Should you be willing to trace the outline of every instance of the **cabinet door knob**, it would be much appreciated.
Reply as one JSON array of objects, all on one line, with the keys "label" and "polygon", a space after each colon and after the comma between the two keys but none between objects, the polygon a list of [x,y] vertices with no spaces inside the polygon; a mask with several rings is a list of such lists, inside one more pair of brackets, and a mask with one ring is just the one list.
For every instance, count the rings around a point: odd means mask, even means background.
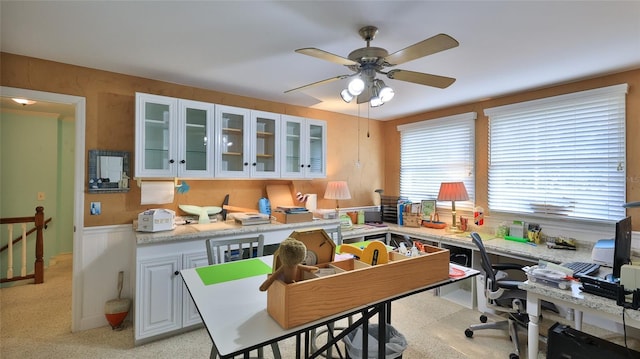
[{"label": "cabinet door knob", "polygon": [[248,162],[244,162],[244,166],[248,166]]},{"label": "cabinet door knob", "polygon": [[311,168],[311,165],[309,164],[306,166],[309,168]]},{"label": "cabinet door knob", "polygon": [[173,164],[175,162],[172,158],[171,160],[170,158],[169,163]]},{"label": "cabinet door knob", "polygon": [[252,166],[257,166],[257,163],[253,162],[255,163],[252,163]]},{"label": "cabinet door knob", "polygon": [[180,162],[181,164],[185,164],[186,162],[186,160],[181,160]]},{"label": "cabinet door knob", "polygon": [[175,275],[179,275],[180,274],[179,271],[176,270],[174,273]]},{"label": "cabinet door knob", "polygon": [[304,164],[300,164],[302,165],[299,167],[304,168]]}]

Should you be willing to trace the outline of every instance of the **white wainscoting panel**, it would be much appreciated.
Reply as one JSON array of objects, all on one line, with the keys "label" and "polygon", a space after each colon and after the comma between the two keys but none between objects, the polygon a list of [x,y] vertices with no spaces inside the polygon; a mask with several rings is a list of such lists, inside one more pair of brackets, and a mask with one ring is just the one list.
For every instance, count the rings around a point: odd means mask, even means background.
[{"label": "white wainscoting panel", "polygon": [[132,322],[135,290],[135,253],[136,243],[135,234],[132,225],[116,225],[112,226],[85,227],[83,233],[81,273],[81,293],[78,293],[81,305],[80,314],[80,331],[109,325],[104,314],[105,303],[109,300],[117,298],[117,279],[119,271],[124,271],[124,281],[121,298],[131,298],[132,304],[127,320]]}]

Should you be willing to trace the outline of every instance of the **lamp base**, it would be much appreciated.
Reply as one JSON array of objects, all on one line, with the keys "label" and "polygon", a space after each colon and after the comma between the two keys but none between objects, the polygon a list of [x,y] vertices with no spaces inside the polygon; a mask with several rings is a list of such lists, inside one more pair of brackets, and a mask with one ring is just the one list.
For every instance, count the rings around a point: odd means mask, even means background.
[{"label": "lamp base", "polygon": [[452,226],[448,228],[447,228],[446,232],[451,233],[457,234],[466,232],[456,226]]}]

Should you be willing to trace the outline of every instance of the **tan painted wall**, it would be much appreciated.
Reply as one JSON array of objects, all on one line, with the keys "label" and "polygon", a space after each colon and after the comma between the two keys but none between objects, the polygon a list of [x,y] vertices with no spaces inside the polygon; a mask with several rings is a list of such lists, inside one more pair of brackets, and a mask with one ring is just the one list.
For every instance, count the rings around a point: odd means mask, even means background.
[{"label": "tan painted wall", "polygon": [[[383,123],[383,130],[385,134],[386,148],[384,160],[385,166],[385,194],[399,194],[400,137],[396,127],[397,125],[432,119],[469,112],[477,112],[475,153],[476,161],[476,204],[488,210],[488,120],[484,113],[484,109],[531,100],[625,83],[629,84],[629,90],[626,97],[627,167],[627,201],[640,201],[640,69],[616,74],[510,95],[423,113],[416,115]],[[640,218],[640,209],[629,209],[627,213],[635,218]],[[640,220],[635,220],[633,226],[636,231],[640,230]]]},{"label": "tan painted wall", "polygon": [[[294,191],[318,194],[318,207],[331,209],[336,204],[322,198],[328,180],[348,180],[353,199],[339,202],[341,207],[372,205],[378,196],[372,191],[383,186],[383,164],[384,145],[381,123],[361,118],[234,95],[59,63],[5,53],[0,53],[0,84],[4,86],[86,97],[86,138],[85,159],[89,149],[129,151],[134,155],[135,129],[135,92],[142,92],[318,119],[327,121],[328,134],[327,179],[317,180],[275,181],[251,180],[212,180],[188,181],[191,189],[186,195],[176,194],[175,203],[163,207],[177,210],[178,204],[208,205],[221,205],[225,194],[230,194],[230,205],[257,208],[257,200],[266,194],[265,185],[269,183],[291,183]],[[129,193],[107,194],[85,194],[85,226],[94,226],[131,223],[146,206],[140,206],[140,191],[135,184]],[[92,201],[102,202],[102,214],[98,216],[89,216],[89,206]],[[359,153],[361,166],[355,166]],[[367,138],[367,126],[371,134]]]}]

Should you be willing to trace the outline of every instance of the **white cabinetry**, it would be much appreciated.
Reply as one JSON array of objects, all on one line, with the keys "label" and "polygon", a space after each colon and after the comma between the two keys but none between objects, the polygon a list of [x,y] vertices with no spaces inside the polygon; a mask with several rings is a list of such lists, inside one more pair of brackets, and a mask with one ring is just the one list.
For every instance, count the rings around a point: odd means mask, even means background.
[{"label": "white cabinetry", "polygon": [[284,137],[282,141],[282,151],[283,155],[282,164],[281,177],[286,178],[322,178],[326,177],[326,122],[317,120],[308,119],[292,116],[282,115],[282,132]]},{"label": "white cabinetry", "polygon": [[137,286],[135,316],[136,314],[136,341],[182,328],[182,279],[176,274],[182,268],[180,255],[163,256],[144,258],[138,261],[137,270]]},{"label": "white cabinetry", "polygon": [[217,150],[215,177],[238,178],[280,178],[280,115],[272,113],[228,106],[217,105],[215,114]]},{"label": "white cabinetry", "polygon": [[[183,323],[183,327],[186,327],[202,323],[202,321],[198,311],[189,293],[184,284],[180,284],[183,286],[183,297],[182,301],[183,305],[182,317]],[[206,251],[196,251],[183,254],[183,269],[200,267],[209,265]]]},{"label": "white cabinetry", "polygon": [[136,93],[135,178],[267,178],[271,179],[286,178],[326,178],[326,122],[304,118],[242,108],[141,93]]},{"label": "white cabinetry", "polygon": [[276,178],[280,177],[280,167],[281,149],[280,140],[281,136],[280,115],[273,113],[251,110],[251,149],[250,153],[251,167],[250,173],[253,178]]},{"label": "white cabinetry", "polygon": [[250,176],[249,155],[249,145],[251,138],[249,133],[250,123],[250,110],[246,109],[228,106],[218,105],[215,111],[215,121],[217,148],[215,177],[242,178],[246,178]]},{"label": "white cabinetry", "polygon": [[213,172],[211,143],[214,105],[206,103],[148,94],[136,93],[136,153],[135,176],[144,178],[155,177],[165,178],[170,177],[195,178],[213,177]]},{"label": "white cabinetry", "polygon": [[[199,267],[208,265],[207,257],[203,242],[193,243],[186,245],[187,251],[182,251],[164,245],[148,247],[138,253],[135,314],[136,318],[135,331],[135,337],[136,343],[140,343],[153,337],[201,324],[201,320],[197,309],[184,285],[179,273],[182,269]],[[162,254],[163,252],[176,254]]]}]

